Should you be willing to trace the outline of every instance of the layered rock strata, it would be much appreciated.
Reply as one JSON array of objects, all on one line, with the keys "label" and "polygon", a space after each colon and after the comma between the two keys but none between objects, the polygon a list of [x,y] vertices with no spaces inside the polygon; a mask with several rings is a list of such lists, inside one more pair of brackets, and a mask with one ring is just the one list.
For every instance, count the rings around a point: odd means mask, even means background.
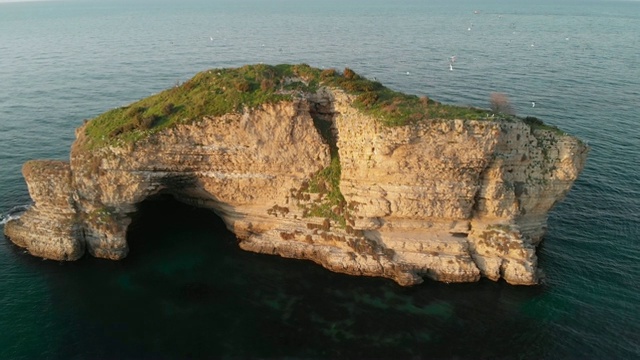
[{"label": "layered rock strata", "polygon": [[[141,201],[158,194],[170,194],[179,201],[213,210],[237,236],[241,249],[292,258],[309,259],[333,271],[349,274],[388,277],[405,286],[421,282],[424,277],[447,282],[472,282],[484,277],[494,280],[502,278],[512,284],[534,284],[538,282],[536,246],[544,235],[548,210],[566,195],[585,164],[587,147],[574,137],[543,129],[534,129],[520,120],[430,120],[390,128],[353,106],[354,97],[339,90],[322,87],[318,92],[283,101],[167,128],[137,141],[87,149],[85,126],[78,129],[69,163],[57,161],[30,161],[22,168],[34,205],[20,218],[5,224],[6,237],[36,256],[59,260],[75,260],[88,251],[92,256],[117,260],[128,255],[127,228]],[[332,158],[340,163],[339,191],[344,200],[331,203],[328,192],[313,185],[319,173],[331,166]],[[323,126],[332,129],[329,138],[318,129]],[[319,215],[323,206],[332,216]]]}]

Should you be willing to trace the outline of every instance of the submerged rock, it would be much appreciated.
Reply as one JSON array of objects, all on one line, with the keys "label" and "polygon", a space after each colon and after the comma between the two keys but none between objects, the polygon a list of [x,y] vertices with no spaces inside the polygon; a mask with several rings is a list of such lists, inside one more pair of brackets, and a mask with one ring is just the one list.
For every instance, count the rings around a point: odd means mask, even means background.
[{"label": "submerged rock", "polygon": [[512,284],[537,284],[536,247],[545,233],[548,211],[565,196],[583,168],[588,149],[580,140],[547,126],[509,116],[495,116],[483,110],[453,107],[394,92],[351,72],[320,71],[304,65],[254,66],[233,69],[220,69],[203,72],[185,84],[87,122],[77,130],[69,163],[57,161],[29,161],[22,170],[34,204],[23,216],[6,224],[5,236],[34,255],[57,260],[75,260],[88,251],[92,256],[117,260],[128,255],[127,229],[139,203],[154,195],[169,194],[184,203],[213,210],[237,236],[241,249],[293,258],[309,259],[335,272],[391,278],[403,286],[419,283],[424,276],[444,282],[472,282],[483,276],[493,280],[503,279]]}]

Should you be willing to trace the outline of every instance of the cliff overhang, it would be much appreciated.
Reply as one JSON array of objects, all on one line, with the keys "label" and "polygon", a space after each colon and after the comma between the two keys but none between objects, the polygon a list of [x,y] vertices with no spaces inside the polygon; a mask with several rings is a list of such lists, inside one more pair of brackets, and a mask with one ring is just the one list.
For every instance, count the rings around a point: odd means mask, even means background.
[{"label": "cliff overhang", "polygon": [[233,69],[213,69],[199,74],[182,85],[99,116],[78,128],[69,162],[39,160],[27,162],[22,169],[34,204],[23,216],[5,224],[5,236],[34,255],[57,260],[75,260],[88,251],[92,256],[117,260],[128,255],[127,229],[141,201],[159,194],[169,194],[181,202],[213,210],[237,236],[241,249],[313,261],[331,270],[348,274],[388,277],[405,286],[421,282],[423,277],[448,282],[475,282],[482,276],[515,284],[534,284],[538,282],[536,247],[545,233],[548,210],[565,196],[583,168],[589,148],[579,140],[534,119],[521,119],[478,109],[440,104],[430,99],[396,93],[347,69],[342,73],[299,65],[256,65]]}]

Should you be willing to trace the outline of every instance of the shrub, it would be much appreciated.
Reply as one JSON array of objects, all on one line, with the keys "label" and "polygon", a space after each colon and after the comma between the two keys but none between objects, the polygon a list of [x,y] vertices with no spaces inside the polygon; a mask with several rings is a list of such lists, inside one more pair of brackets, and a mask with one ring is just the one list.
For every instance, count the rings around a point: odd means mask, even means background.
[{"label": "shrub", "polygon": [[362,94],[358,96],[357,101],[358,102],[367,107],[369,107],[376,103],[378,99],[378,95],[374,92],[369,91]]},{"label": "shrub", "polygon": [[308,81],[312,79],[317,77],[318,75],[319,70],[313,68],[307,64],[301,63],[303,64],[293,65],[292,70],[293,74]]},{"label": "shrub", "polygon": [[134,130],[136,127],[133,123],[129,123],[122,126],[118,127],[110,132],[108,136],[111,138],[114,138],[120,136],[120,135]]},{"label": "shrub", "polygon": [[109,137],[112,138],[114,138],[118,136],[123,133],[123,129],[122,127],[118,127],[109,133]]},{"label": "shrub", "polygon": [[[141,115],[134,118],[134,120],[133,124],[137,129],[142,130],[148,130],[152,128],[156,122],[160,118],[157,114],[153,114],[151,115],[143,116]],[[124,129],[125,131],[128,129]]]},{"label": "shrub", "polygon": [[144,117],[142,123],[140,127],[141,129],[146,130],[150,129],[155,125],[158,120],[160,120],[160,116],[159,116],[155,114],[148,116]]},{"label": "shrub", "polygon": [[237,80],[234,84],[235,87],[238,91],[243,92],[247,92],[250,90],[251,86],[251,85],[247,80],[243,79],[239,80]]},{"label": "shrub", "polygon": [[326,69],[321,72],[320,77],[323,79],[332,78],[330,77],[335,77],[337,72],[336,71],[336,70],[332,68],[330,69]]},{"label": "shrub", "polygon": [[146,107],[136,106],[135,107],[131,107],[127,109],[126,114],[127,117],[135,118],[136,117],[143,114],[147,109]]},{"label": "shrub", "polygon": [[274,81],[270,79],[266,78],[264,79],[262,79],[260,86],[260,87],[262,91],[268,91],[273,89],[275,85]]},{"label": "shrub", "polygon": [[134,124],[128,123],[130,124],[125,124],[122,128],[122,132],[124,133],[129,132],[134,130],[135,128]]},{"label": "shrub", "polygon": [[531,126],[538,127],[540,127],[544,125],[543,121],[535,117],[529,116],[528,116],[524,118],[524,122]]},{"label": "shrub", "polygon": [[378,90],[377,84],[380,84],[378,83],[362,79],[354,80],[348,80],[344,80],[339,83],[341,87],[350,92],[370,92]]},{"label": "shrub", "polygon": [[355,72],[349,68],[345,68],[343,72],[343,74],[344,78],[349,79],[353,79],[357,76]]},{"label": "shrub", "polygon": [[391,115],[393,115],[399,111],[399,107],[398,105],[402,102],[398,99],[394,99],[393,101],[384,103],[381,109],[384,113]]},{"label": "shrub", "polygon": [[168,116],[172,114],[173,113],[175,109],[175,105],[172,103],[166,103],[168,104],[164,105],[162,112],[163,112],[163,115]]},{"label": "shrub", "polygon": [[408,116],[409,121],[413,123],[419,122],[428,118],[427,114],[420,112],[416,112],[409,115]]},{"label": "shrub", "polygon": [[275,71],[272,69],[266,68],[268,69],[265,69],[260,73],[256,76],[256,79],[269,79],[273,80],[277,76]]},{"label": "shrub", "polygon": [[193,89],[194,87],[194,82],[192,80],[188,80],[190,81],[184,82],[181,86],[183,91],[189,91]]},{"label": "shrub", "polygon": [[490,108],[493,113],[496,114],[515,115],[515,112],[506,94],[501,93],[497,93],[493,92],[490,97]]}]

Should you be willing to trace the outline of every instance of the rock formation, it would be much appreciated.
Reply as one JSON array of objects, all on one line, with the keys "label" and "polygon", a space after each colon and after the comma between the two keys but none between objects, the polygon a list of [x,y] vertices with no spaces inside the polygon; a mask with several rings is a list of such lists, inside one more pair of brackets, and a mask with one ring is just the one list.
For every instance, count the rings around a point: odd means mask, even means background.
[{"label": "rock formation", "polygon": [[[343,89],[335,83],[313,87],[308,76],[262,79],[262,91],[276,84],[277,101],[235,104],[235,110],[222,114],[201,114],[195,119],[137,129],[122,127],[97,139],[90,120],[77,130],[69,162],[35,160],[25,163],[23,171],[34,205],[21,217],[6,224],[5,236],[37,257],[73,261],[88,251],[92,256],[117,260],[128,254],[126,232],[139,203],[157,194],[170,194],[179,201],[213,210],[237,236],[241,249],[292,258],[309,259],[335,272],[390,278],[403,285],[419,284],[424,276],[444,282],[472,282],[483,276],[496,281],[501,278],[512,284],[535,284],[538,280],[536,248],[546,229],[547,211],[565,196],[583,167],[588,149],[580,140],[543,125],[503,116],[470,119],[454,116],[432,117],[393,126],[383,123],[381,115],[363,105],[383,101],[383,95],[371,95],[375,89]],[[328,74],[340,79],[356,77],[345,69],[345,74]],[[212,89],[213,96],[225,96],[226,87]],[[433,101],[424,101],[425,108],[443,106]],[[294,82],[301,82],[308,87],[289,89]],[[252,92],[242,84],[232,91]],[[206,76],[224,76],[214,70]],[[395,111],[387,103],[384,111]],[[165,113],[174,111],[174,103]]]}]

